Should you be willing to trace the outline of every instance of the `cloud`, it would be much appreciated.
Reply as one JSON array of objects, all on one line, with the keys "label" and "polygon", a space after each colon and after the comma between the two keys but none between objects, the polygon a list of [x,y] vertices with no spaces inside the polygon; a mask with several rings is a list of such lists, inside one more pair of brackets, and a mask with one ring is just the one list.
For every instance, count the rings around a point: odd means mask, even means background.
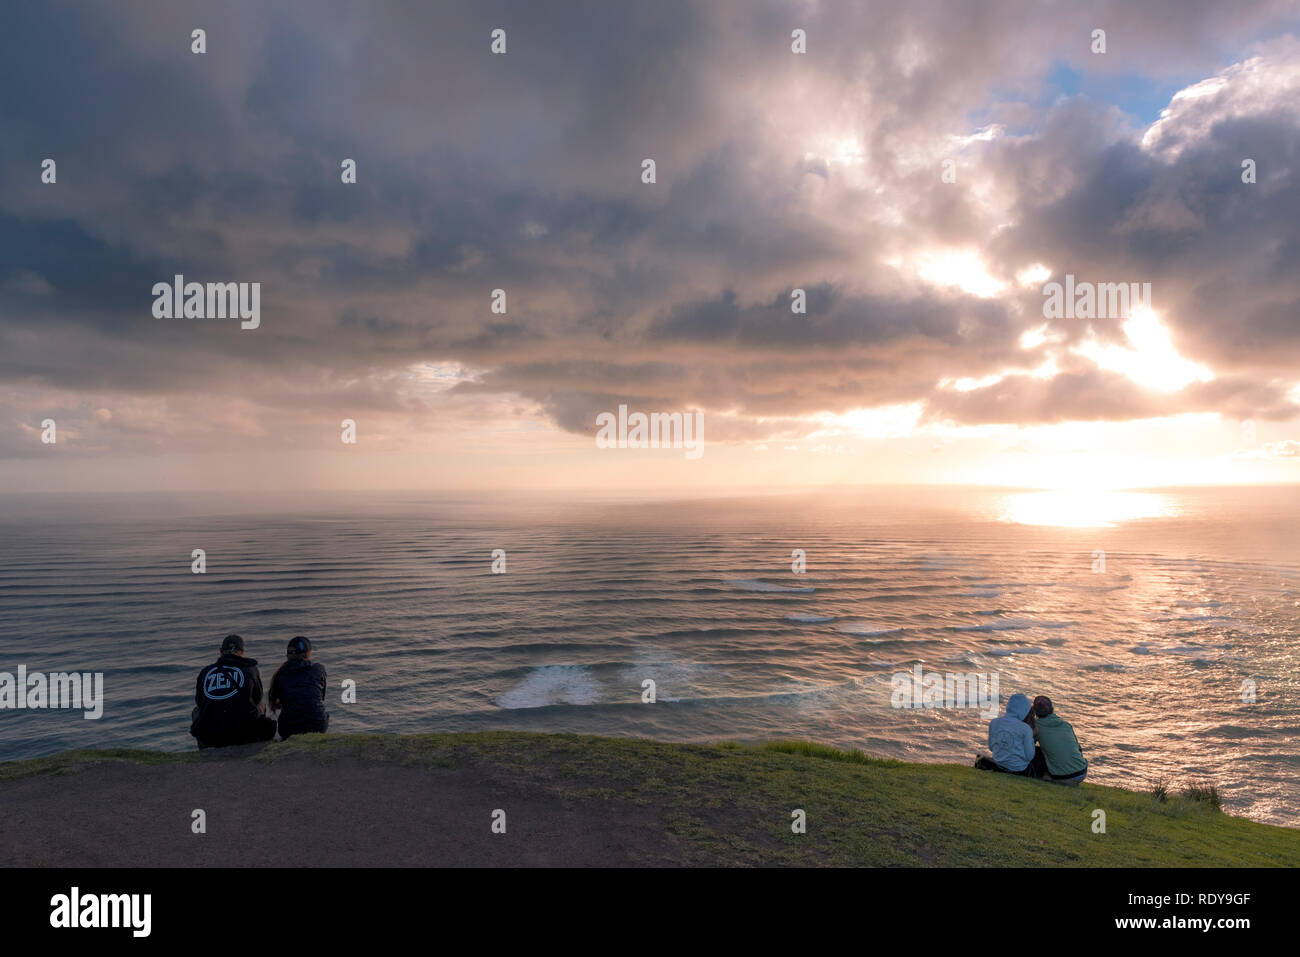
[{"label": "cloud", "polygon": [[[497,414],[539,415],[578,435],[621,401],[653,408],[703,408],[724,424],[713,436],[784,441],[817,430],[820,416],[919,403],[924,421],[1029,423],[1134,419],[1196,411],[1285,420],[1300,353],[1300,188],[1299,46],[1290,36],[1250,45],[1291,25],[1285,4],[1091,3],[1064,10],[1003,1],[961,11],[938,1],[898,5],[667,2],[653,5],[392,4],[361,13],[347,5],[233,3],[217,9],[150,2],[110,14],[94,4],[24,6],[10,13],[9,35],[25,38],[0,59],[0,85],[27,91],[0,104],[6,139],[0,158],[0,262],[0,455],[27,454],[26,426],[50,413],[69,416],[69,447],[93,451],[335,443],[339,416],[370,414],[390,443]],[[1040,290],[1014,280],[1033,264],[1095,281],[1148,281],[1173,348],[1216,376],[1162,395],[1069,352],[1083,341],[1125,347],[1119,322],[1061,323],[1029,350],[1020,336],[1042,325]],[[179,273],[198,281],[261,281],[263,327],[151,318],[149,288]],[[1040,96],[1059,64],[1160,86],[1194,77],[1146,129],[1119,103]],[[434,390],[410,371],[427,364],[475,369],[474,376]],[[1093,22],[1106,22],[1111,53],[1095,58],[1086,48]],[[486,38],[496,25],[508,29],[509,54],[492,57]],[[59,183],[47,187],[34,172],[45,155],[58,159]],[[189,53],[189,29],[206,23],[209,53]],[[789,53],[794,25],[808,30],[809,53]],[[1000,377],[994,384],[958,392],[941,383]],[[1257,160],[1258,183],[1240,183],[1241,158]],[[941,182],[939,161],[957,158],[958,183]],[[343,158],[357,160],[357,185],[339,183]],[[656,159],[658,183],[640,183],[642,158]],[[507,314],[490,311],[494,288],[508,291]],[[807,313],[790,312],[793,289],[807,291]],[[1223,48],[1240,49],[1239,63],[1222,68]],[[1056,377],[1029,374],[1051,360]]]},{"label": "cloud", "polygon": [[1250,460],[1255,459],[1278,460],[1285,460],[1300,457],[1300,441],[1287,439],[1279,441],[1263,443],[1258,449],[1240,451],[1233,454],[1234,459]]}]

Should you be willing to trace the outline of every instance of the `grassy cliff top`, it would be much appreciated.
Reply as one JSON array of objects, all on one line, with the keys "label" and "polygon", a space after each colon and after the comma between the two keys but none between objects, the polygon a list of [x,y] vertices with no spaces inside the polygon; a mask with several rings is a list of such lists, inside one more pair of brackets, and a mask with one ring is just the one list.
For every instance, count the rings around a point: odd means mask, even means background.
[{"label": "grassy cliff top", "polygon": [[[208,752],[80,751],[0,765],[0,797],[11,829],[28,834],[29,864],[63,863],[60,841],[83,851],[90,836],[104,849],[98,863],[135,865],[280,863],[359,864],[676,864],[942,866],[1300,866],[1300,832],[1225,815],[1202,800],[1085,784],[1074,789],[955,765],[919,764],[877,759],[808,742],[700,745],[572,735],[485,732],[412,735],[308,735],[285,742]],[[237,816],[244,840],[203,842],[189,833],[191,807],[205,806],[211,834]],[[508,813],[508,835],[491,835],[488,816],[499,807]],[[806,814],[806,834],[791,832],[796,808]],[[1093,831],[1096,810],[1105,812],[1105,834]],[[86,790],[110,799],[88,803]]]}]

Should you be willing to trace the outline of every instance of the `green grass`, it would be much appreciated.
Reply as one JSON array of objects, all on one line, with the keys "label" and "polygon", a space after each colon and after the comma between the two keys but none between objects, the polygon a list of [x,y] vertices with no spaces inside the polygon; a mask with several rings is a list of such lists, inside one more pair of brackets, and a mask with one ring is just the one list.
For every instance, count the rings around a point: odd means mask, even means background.
[{"label": "green grass", "polygon": [[40,758],[18,761],[0,762],[0,782],[12,781],[36,775],[69,774],[94,765],[115,762],[127,762],[152,765],[180,764],[199,760],[198,753],[180,753],[160,752],[136,749],[113,748],[109,749],[87,749],[71,750]]},{"label": "green grass", "polygon": [[1163,803],[1168,800],[1169,794],[1169,786],[1166,778],[1161,778],[1154,786],[1151,793],[1155,799]]},{"label": "green grass", "polygon": [[[639,820],[649,840],[671,838],[682,863],[909,866],[1300,866],[1300,830],[1267,825],[1221,813],[1213,787],[1160,795],[1089,784],[1067,787],[953,765],[919,764],[880,759],[807,741],[774,741],[755,746],[727,742],[699,745],[572,735],[486,732],[461,734],[304,736],[244,753],[166,754],[128,750],[71,752],[37,760],[0,764],[0,782],[36,774],[70,774],[89,763],[125,761],[175,767],[165,773],[184,773],[183,764],[212,760],[249,760],[274,764],[298,762],[384,762],[431,769],[468,769],[485,780],[556,799],[589,815],[592,828]],[[807,834],[791,833],[792,810],[806,812]],[[1106,833],[1093,833],[1095,810],[1105,811]]]},{"label": "green grass", "polygon": [[1222,810],[1221,798],[1216,786],[1211,783],[1194,783],[1185,788],[1183,792],[1184,797],[1189,800],[1202,802],[1217,810]]}]

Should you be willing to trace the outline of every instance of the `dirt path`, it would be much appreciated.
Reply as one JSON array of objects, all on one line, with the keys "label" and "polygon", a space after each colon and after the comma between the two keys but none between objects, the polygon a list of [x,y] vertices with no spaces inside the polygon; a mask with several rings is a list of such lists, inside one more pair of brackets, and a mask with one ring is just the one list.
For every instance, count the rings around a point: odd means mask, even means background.
[{"label": "dirt path", "polygon": [[[290,756],[269,765],[247,760],[246,748],[213,755],[196,764],[158,765],[120,763],[97,764],[56,778],[44,774],[0,784],[0,855],[15,866],[398,866],[625,865],[682,863],[687,851],[661,826],[658,810],[616,800],[575,804],[539,785],[523,783],[491,768],[416,768],[350,757],[324,764],[306,756]],[[191,812],[198,807],[206,812],[207,834],[191,833]],[[506,834],[491,833],[492,811],[506,810]]]}]

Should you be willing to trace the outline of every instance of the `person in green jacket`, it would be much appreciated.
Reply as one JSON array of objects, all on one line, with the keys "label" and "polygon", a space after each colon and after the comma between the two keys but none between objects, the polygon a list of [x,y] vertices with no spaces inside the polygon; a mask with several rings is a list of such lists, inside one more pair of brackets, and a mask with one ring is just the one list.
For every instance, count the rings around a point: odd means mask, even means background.
[{"label": "person in green jacket", "polygon": [[1076,785],[1084,780],[1088,766],[1072,726],[1055,714],[1050,698],[1040,695],[1034,699],[1033,710],[1036,720],[1036,735],[1047,769],[1049,779],[1056,783]]}]

